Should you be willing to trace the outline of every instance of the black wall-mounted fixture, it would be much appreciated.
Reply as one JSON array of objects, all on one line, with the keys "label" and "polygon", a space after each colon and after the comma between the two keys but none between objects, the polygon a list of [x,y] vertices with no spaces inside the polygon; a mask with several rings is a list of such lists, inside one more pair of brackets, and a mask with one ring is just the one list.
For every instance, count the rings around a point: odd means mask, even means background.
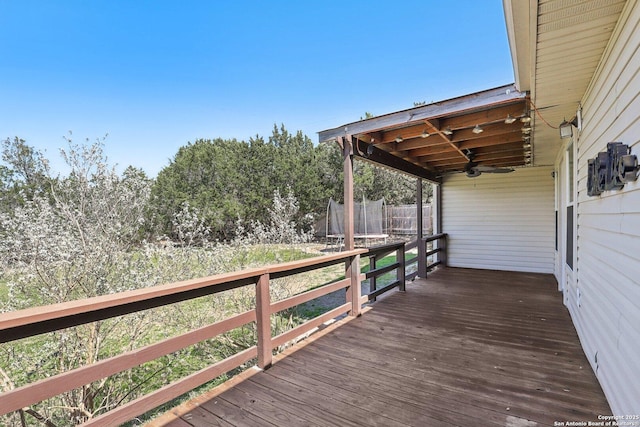
[{"label": "black wall-mounted fixture", "polygon": [[588,160],[588,178],[587,187],[589,196],[596,196],[601,194],[605,190],[606,174],[609,162],[608,152],[600,152],[596,158]]},{"label": "black wall-mounted fixture", "polygon": [[604,191],[618,190],[623,188],[626,183],[637,180],[639,169],[637,156],[630,153],[630,147],[620,142],[611,142],[607,144],[607,151],[598,153],[597,157],[588,160],[588,173],[587,188],[589,196],[598,196]]}]

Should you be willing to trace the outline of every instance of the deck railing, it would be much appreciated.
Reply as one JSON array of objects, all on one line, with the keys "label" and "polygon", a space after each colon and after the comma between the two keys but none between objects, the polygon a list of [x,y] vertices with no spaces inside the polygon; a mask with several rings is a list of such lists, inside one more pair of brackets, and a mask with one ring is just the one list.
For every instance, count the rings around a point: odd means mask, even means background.
[{"label": "deck railing", "polygon": [[[447,233],[441,233],[435,235],[427,236],[422,239],[425,250],[425,254],[418,254],[407,261],[407,253],[413,249],[419,246],[417,240],[407,243],[403,242],[399,242],[370,247],[365,256],[369,258],[369,269],[365,277],[369,279],[370,291],[366,296],[369,301],[375,301],[378,296],[391,290],[397,286],[401,292],[405,290],[405,284],[407,280],[412,280],[419,275],[419,270],[416,266],[413,271],[409,273],[409,268],[420,261],[420,257],[423,256],[425,261],[426,266],[424,275],[426,279],[426,273],[439,265],[446,265],[446,248]],[[395,279],[381,287],[377,288],[379,283],[378,278],[383,275],[393,271],[397,272]],[[382,266],[378,266],[378,261],[393,253],[395,252],[395,262]],[[436,247],[430,250],[425,249],[429,247],[428,242],[436,242]],[[429,257],[438,254],[437,260],[429,263]]]},{"label": "deck railing", "polygon": [[[325,256],[213,276],[104,296],[0,314],[0,344],[36,335],[145,310],[245,286],[255,286],[255,308],[210,325],[125,353],[8,391],[0,394],[0,416],[12,412],[156,359],[252,322],[256,322],[257,344],[180,380],[89,420],[84,424],[106,426],[117,425],[136,417],[256,358],[260,368],[271,366],[273,349],[317,327],[326,321],[348,313],[356,317],[367,298],[360,295],[360,283],[364,277],[360,274],[359,257],[368,250],[360,249]],[[269,294],[270,280],[317,269],[341,263],[345,263],[345,278],[289,298],[271,303]],[[341,289],[346,289],[346,303],[310,320],[305,323],[275,337],[271,336],[270,315]]]},{"label": "deck railing", "polygon": [[[396,287],[403,291],[406,280],[414,278],[418,272],[407,274],[406,267],[417,262],[420,256],[427,257],[439,253],[439,259],[429,265],[429,269],[441,264],[446,265],[446,233],[423,238],[423,242],[439,241],[438,246],[405,262],[405,252],[416,247],[417,243],[395,243],[251,269],[98,297],[0,314],[0,343],[6,343],[33,336],[167,305],[246,286],[255,286],[255,308],[198,329],[82,367],[4,392],[0,394],[0,416],[12,412],[146,363],[255,321],[258,340],[255,345],[160,389],[88,420],[85,425],[117,425],[147,412],[256,358],[259,367],[266,368],[271,365],[273,350],[321,325],[327,321],[346,314],[359,316],[363,304]],[[334,265],[345,263],[345,278],[276,302],[270,302],[270,280],[277,279]],[[271,335],[271,315],[341,289],[346,291],[346,302],[294,328],[276,336]],[[395,280],[378,289],[377,277],[396,270]],[[396,262],[385,266],[376,266],[377,261],[395,251]],[[370,270],[364,275],[360,273],[360,255],[369,256]],[[369,295],[361,295],[361,280],[370,279],[371,288]]]},{"label": "deck railing", "polygon": [[[422,240],[426,243],[431,242],[436,242],[435,248],[426,251],[423,256],[427,258],[426,267],[427,272],[439,265],[447,266],[447,240],[448,236],[446,232],[437,234],[425,237],[424,236]],[[438,254],[436,261],[429,262],[429,257],[436,254]]]},{"label": "deck railing", "polygon": [[[365,277],[369,279],[370,291],[367,297],[369,301],[375,301],[376,297],[396,287],[403,291],[405,290],[405,242],[400,242],[376,246],[368,248],[368,252],[366,255],[369,259],[369,269]],[[385,274],[396,270],[396,275],[395,280],[378,289],[378,277]],[[379,267],[377,264],[378,261],[395,252],[395,263]]]}]

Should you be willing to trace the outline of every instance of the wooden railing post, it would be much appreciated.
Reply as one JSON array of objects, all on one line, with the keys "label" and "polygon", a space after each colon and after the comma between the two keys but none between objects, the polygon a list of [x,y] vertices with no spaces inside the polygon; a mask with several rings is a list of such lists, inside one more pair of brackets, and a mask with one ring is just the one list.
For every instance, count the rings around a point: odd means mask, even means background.
[{"label": "wooden railing post", "polygon": [[268,272],[260,276],[256,286],[256,310],[257,342],[258,366],[263,369],[268,369],[272,363],[272,344],[270,314],[270,299],[269,286],[270,278]]},{"label": "wooden railing post", "polygon": [[424,235],[424,230],[423,223],[424,225],[423,210],[423,182],[421,178],[418,178],[417,183],[417,230],[417,243],[418,259],[417,276],[421,278],[426,278],[427,274],[426,243],[423,239]]},{"label": "wooden railing post", "polygon": [[350,279],[350,285],[347,292],[346,299],[348,303],[351,303],[351,309],[349,315],[355,317],[359,316],[361,313],[361,306],[360,299],[361,293],[360,272],[359,264],[360,256],[356,255],[348,258],[345,263],[345,277]]},{"label": "wooden railing post", "polygon": [[399,290],[404,292],[406,288],[406,283],[405,276],[406,278],[405,263],[405,246],[403,245],[396,250],[396,262],[399,264],[397,270],[397,279],[399,283]]},{"label": "wooden railing post", "polygon": [[444,233],[439,233],[422,239],[426,242],[436,242],[435,248],[426,252],[425,256],[428,257],[434,255],[436,255],[437,260],[427,266],[427,271],[434,267],[438,265],[447,266],[447,242],[448,234]]},{"label": "wooden railing post", "polygon": [[448,235],[444,234],[442,238],[440,240],[442,243],[442,249],[440,253],[439,251],[439,262],[440,260],[442,266],[447,266],[447,256],[448,246],[447,248],[448,241],[447,243]]},{"label": "wooden railing post", "polygon": [[[372,276],[369,280],[370,287],[369,292],[370,293],[376,290],[377,288],[377,276]],[[372,271],[376,269],[377,257],[377,255],[372,255],[374,256],[369,257],[369,271]],[[372,300],[372,301],[376,301],[376,300],[375,296]]]}]

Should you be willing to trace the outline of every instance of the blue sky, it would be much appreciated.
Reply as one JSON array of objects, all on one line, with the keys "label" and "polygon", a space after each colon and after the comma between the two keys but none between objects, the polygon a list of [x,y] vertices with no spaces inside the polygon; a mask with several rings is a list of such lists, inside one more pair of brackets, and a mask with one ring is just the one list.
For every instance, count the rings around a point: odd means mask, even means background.
[{"label": "blue sky", "polygon": [[412,107],[415,101],[437,101],[514,82],[501,0],[332,1],[244,1],[0,0],[0,140],[18,135],[53,159],[66,143],[63,138],[71,129],[75,140],[94,139],[109,134],[104,147],[111,163],[141,167],[152,177],[170,161],[180,147],[198,138],[236,138],[244,141],[255,135],[270,136],[274,124],[284,124],[290,132],[301,130],[317,143],[316,132],[358,120],[366,111],[377,115]]}]

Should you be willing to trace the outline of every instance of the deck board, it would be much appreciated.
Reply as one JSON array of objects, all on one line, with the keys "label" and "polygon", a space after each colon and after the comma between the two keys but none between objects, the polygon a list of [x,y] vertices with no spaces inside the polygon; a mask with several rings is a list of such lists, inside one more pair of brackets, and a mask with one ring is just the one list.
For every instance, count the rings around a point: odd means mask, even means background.
[{"label": "deck board", "polygon": [[213,394],[210,400],[171,411],[175,416],[165,423],[162,417],[150,424],[177,427],[187,425],[380,426],[540,426],[569,421],[598,421],[598,415],[609,415],[611,411],[583,352],[553,276],[539,274],[444,268],[436,271],[426,280],[419,280],[407,285],[407,291],[396,293],[380,300],[364,315],[348,322],[278,361],[270,368]]}]

